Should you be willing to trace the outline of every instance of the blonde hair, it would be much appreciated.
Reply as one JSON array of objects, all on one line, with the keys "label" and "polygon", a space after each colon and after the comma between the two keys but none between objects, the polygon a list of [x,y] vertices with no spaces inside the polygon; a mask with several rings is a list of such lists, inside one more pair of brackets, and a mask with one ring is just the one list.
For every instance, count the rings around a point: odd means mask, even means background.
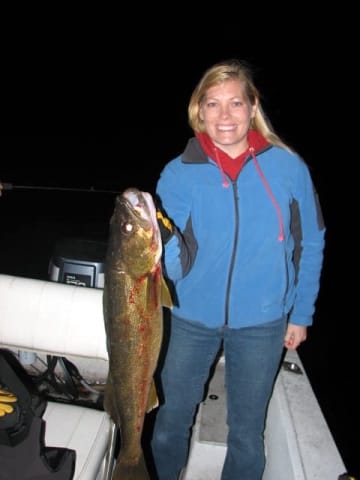
[{"label": "blonde hair", "polygon": [[230,60],[218,63],[207,69],[198,83],[191,96],[188,107],[188,119],[190,127],[196,132],[205,132],[203,123],[200,117],[200,108],[203,101],[209,88],[227,81],[235,79],[239,80],[243,85],[245,94],[252,106],[257,103],[257,107],[255,115],[252,121],[251,128],[260,132],[267,140],[270,144],[279,146],[291,151],[290,147],[283,142],[275,132],[264,112],[260,103],[260,94],[253,81],[252,74],[248,65],[235,59]]}]

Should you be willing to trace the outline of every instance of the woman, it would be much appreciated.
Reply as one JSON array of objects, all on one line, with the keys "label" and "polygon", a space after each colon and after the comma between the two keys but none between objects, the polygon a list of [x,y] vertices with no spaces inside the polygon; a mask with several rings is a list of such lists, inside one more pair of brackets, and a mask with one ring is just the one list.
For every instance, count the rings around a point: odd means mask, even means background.
[{"label": "woman", "polygon": [[153,454],[159,480],[176,480],[187,461],[190,433],[197,407],[202,398],[211,367],[221,347],[225,356],[228,428],[227,450],[221,480],[261,480],[265,466],[263,435],[267,408],[284,349],[296,349],[307,337],[307,327],[311,325],[322,266],[325,230],[319,204],[307,166],[276,134],[263,113],[258,92],[247,67],[234,59],[214,65],[205,72],[192,94],[188,109],[189,122],[195,134],[189,141],[184,152],[165,166],[158,181],[157,192],[164,210],[172,223],[171,232],[163,236],[165,273],[174,285],[177,302],[171,313],[171,332],[161,376],[164,401],[157,412],[152,441]]}]

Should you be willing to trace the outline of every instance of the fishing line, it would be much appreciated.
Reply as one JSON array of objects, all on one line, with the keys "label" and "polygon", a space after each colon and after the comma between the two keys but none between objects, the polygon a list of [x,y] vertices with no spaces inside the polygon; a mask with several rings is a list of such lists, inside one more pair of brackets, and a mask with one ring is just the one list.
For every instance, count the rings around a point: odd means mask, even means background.
[{"label": "fishing line", "polygon": [[4,190],[46,190],[50,191],[54,190],[59,191],[84,192],[89,193],[99,193],[116,194],[120,193],[117,191],[109,190],[97,189],[92,186],[85,188],[62,187],[52,186],[25,185],[15,185],[11,183],[6,182],[2,184]]}]

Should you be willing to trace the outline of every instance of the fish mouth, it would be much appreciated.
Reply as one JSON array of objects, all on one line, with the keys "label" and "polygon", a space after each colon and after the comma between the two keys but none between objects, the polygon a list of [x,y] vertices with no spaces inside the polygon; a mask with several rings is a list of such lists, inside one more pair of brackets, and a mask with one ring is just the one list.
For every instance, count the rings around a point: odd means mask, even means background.
[{"label": "fish mouth", "polygon": [[141,191],[135,188],[128,188],[123,193],[121,197],[126,204],[128,209],[133,212],[143,225],[148,225],[144,230],[151,238],[152,248],[156,253],[155,263],[159,263],[162,253],[162,246],[161,237],[156,215],[156,210],[152,195],[150,193]]}]

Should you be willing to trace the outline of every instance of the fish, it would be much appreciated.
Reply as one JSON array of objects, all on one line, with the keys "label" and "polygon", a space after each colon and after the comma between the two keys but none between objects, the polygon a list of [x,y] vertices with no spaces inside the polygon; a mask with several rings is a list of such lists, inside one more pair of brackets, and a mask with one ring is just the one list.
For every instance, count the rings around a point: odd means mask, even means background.
[{"label": "fish", "polygon": [[171,294],[163,274],[162,261],[163,246],[156,216],[156,208],[152,195],[132,186],[116,196],[114,210],[110,220],[107,249],[104,268],[103,310],[109,366],[103,401],[104,408],[120,431],[120,445],[113,472],[112,480],[146,480],[150,478],[142,447],[142,434],[146,414],[158,406],[159,402],[154,376],[157,365],[163,338],[163,307],[173,307]]}]

